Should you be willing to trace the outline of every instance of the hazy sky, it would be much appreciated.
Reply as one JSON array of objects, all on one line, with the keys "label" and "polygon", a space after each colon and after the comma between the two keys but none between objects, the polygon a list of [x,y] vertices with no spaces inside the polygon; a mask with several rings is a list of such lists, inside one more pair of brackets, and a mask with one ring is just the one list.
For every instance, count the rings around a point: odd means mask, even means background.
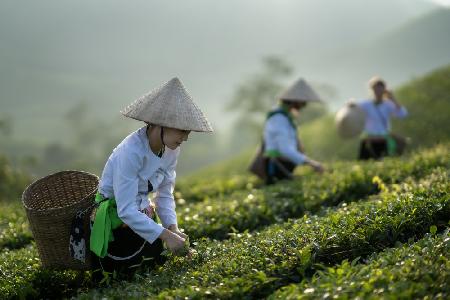
[{"label": "hazy sky", "polygon": [[450,0],[428,0],[435,3],[441,5],[448,7],[450,7]]},{"label": "hazy sky", "polygon": [[[312,82],[335,84],[325,68],[319,73],[320,63],[332,53],[353,49],[394,29],[408,21],[433,9],[431,2],[424,0],[340,0],[232,0],[222,1],[200,0],[178,1],[119,0],[77,1],[43,0],[24,3],[16,0],[0,0],[0,97],[1,113],[8,113],[21,120],[37,117],[44,119],[54,118],[54,111],[60,113],[80,101],[87,101],[101,117],[116,115],[120,108],[142,94],[175,76],[180,77],[196,100],[209,116],[216,127],[226,128],[230,117],[223,108],[239,84],[260,70],[262,58],[268,55],[279,55],[292,64],[296,71],[293,77],[304,76]],[[357,97],[364,96],[366,78],[358,78],[351,89]],[[19,132],[21,126],[30,130],[25,121],[16,122]],[[43,124],[32,129],[38,137]],[[339,96],[342,102],[348,96],[344,89]],[[405,74],[404,79],[417,74]]]}]

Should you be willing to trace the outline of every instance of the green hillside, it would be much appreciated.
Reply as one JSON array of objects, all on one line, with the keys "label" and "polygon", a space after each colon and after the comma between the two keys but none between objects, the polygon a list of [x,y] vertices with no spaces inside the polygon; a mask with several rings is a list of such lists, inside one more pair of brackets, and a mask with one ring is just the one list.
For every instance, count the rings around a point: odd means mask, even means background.
[{"label": "green hillside", "polygon": [[408,22],[390,31],[381,34],[374,32],[368,31],[366,40],[355,47],[351,45],[345,50],[327,57],[322,57],[313,63],[312,66],[318,66],[322,72],[326,73],[329,81],[339,88],[341,95],[346,98],[353,97],[355,92],[359,94],[359,84],[362,88],[363,80],[367,79],[376,74],[386,77],[389,83],[400,84],[412,76],[418,76],[450,63],[450,40],[447,35],[450,30],[450,9],[435,10]]}]

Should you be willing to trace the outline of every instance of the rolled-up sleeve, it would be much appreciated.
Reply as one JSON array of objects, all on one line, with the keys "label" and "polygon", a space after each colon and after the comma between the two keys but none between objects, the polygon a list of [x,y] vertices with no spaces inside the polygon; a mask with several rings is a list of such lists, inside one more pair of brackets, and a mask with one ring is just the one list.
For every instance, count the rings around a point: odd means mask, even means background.
[{"label": "rolled-up sleeve", "polygon": [[273,140],[271,144],[275,145],[277,151],[279,151],[282,156],[288,159],[297,165],[303,164],[308,158],[307,156],[301,153],[298,149],[297,141],[295,137],[290,136],[289,131],[292,130],[291,126],[287,118],[281,115],[277,115],[270,118],[267,122],[268,137]]},{"label": "rolled-up sleeve", "polygon": [[176,173],[175,169],[176,167],[178,153],[177,155],[168,167],[166,172],[165,177],[157,189],[154,200],[156,208],[156,211],[162,223],[165,228],[173,224],[177,224],[177,217],[175,209],[176,205],[174,200],[173,193],[175,185]]},{"label": "rolled-up sleeve", "polygon": [[130,151],[123,151],[126,149],[122,149],[117,155],[113,173],[113,184],[114,194],[117,206],[118,217],[133,230],[137,234],[149,242],[152,243],[158,238],[164,229],[163,227],[155,222],[146,215],[140,212],[137,206],[136,199],[138,192],[138,172],[142,165],[142,157],[131,149],[127,149]]},{"label": "rolled-up sleeve", "polygon": [[389,103],[390,114],[396,117],[397,118],[405,118],[408,114],[408,113],[407,109],[403,106],[398,107],[391,101],[387,102]]}]

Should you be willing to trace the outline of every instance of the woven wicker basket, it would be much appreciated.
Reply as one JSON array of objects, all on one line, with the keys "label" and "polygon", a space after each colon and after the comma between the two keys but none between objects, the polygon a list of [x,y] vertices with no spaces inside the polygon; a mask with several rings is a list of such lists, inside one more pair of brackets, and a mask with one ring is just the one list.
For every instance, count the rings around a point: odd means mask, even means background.
[{"label": "woven wicker basket", "polygon": [[[98,176],[89,173],[78,171],[63,171],[45,177],[38,180],[27,187],[22,196],[22,199],[43,266],[44,268],[61,269],[90,270],[92,266],[89,248],[89,207],[93,204],[98,184]],[[83,220],[84,231],[86,234],[86,261],[84,263],[71,257],[69,249],[70,231],[72,222],[77,212],[88,208]]]}]

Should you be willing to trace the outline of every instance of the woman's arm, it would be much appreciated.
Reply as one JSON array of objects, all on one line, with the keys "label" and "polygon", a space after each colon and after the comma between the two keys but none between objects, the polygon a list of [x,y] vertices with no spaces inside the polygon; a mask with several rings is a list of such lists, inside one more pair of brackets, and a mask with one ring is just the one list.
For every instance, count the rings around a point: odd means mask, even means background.
[{"label": "woman's arm", "polygon": [[175,209],[176,205],[175,204],[173,193],[175,185],[176,175],[175,167],[176,168],[178,152],[168,167],[164,178],[160,185],[157,187],[154,199],[154,202],[156,207],[156,211],[161,221],[164,228],[168,228],[172,225],[177,225],[177,217]]},{"label": "woman's arm", "polygon": [[142,163],[142,157],[136,152],[128,148],[121,148],[117,154],[113,172],[113,189],[117,207],[117,211],[119,218],[140,236],[151,243],[152,243],[160,236],[164,229],[161,225],[158,224],[141,212],[139,210],[136,203],[136,197],[138,193],[138,171],[140,170]]},{"label": "woman's arm", "polygon": [[387,99],[388,103],[390,103],[393,105],[390,105],[391,115],[393,115],[398,118],[403,118],[407,116],[408,114],[406,108],[399,103],[394,95],[391,90],[386,90],[385,92],[385,96]]}]

